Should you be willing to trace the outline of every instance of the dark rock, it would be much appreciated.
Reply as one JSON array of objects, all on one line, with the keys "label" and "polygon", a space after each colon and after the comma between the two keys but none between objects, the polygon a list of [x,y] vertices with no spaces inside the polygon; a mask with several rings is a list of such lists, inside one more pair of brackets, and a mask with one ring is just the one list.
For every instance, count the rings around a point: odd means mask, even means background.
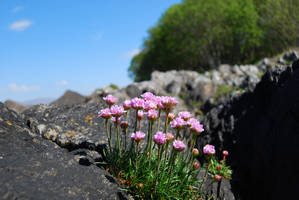
[{"label": "dark rock", "polygon": [[292,52],[285,53],[283,57],[283,59],[288,60],[286,61],[292,62],[297,61],[295,60],[299,59],[298,53],[295,51],[290,51]]},{"label": "dark rock", "polygon": [[208,112],[204,121],[206,131],[197,142],[200,148],[207,142],[217,146],[218,156],[221,156],[221,151],[225,149],[231,152],[229,160],[234,172],[233,177],[232,188],[238,198],[246,200],[253,199],[289,199],[296,196],[299,186],[294,169],[295,163],[299,163],[299,120],[299,71],[295,62],[292,68],[288,67],[278,67],[268,70],[257,85],[253,92],[247,92],[240,96],[235,97],[222,104]]},{"label": "dark rock", "polygon": [[141,92],[138,87],[132,84],[126,87],[126,92],[130,98],[132,98],[140,96],[142,94],[142,90]]},{"label": "dark rock", "polygon": [[83,96],[76,92],[69,90],[67,90],[62,96],[50,104],[57,105],[63,105],[61,104],[71,105],[76,104],[85,103],[87,102],[87,98]]},{"label": "dark rock", "polygon": [[65,150],[60,148],[53,142],[44,139],[29,130],[21,117],[14,112],[8,109],[4,104],[0,103],[0,185],[0,199],[92,199],[127,199],[127,197],[119,188],[114,179],[112,183],[107,177],[110,175],[108,173],[93,165],[87,167],[78,164],[73,155]]}]

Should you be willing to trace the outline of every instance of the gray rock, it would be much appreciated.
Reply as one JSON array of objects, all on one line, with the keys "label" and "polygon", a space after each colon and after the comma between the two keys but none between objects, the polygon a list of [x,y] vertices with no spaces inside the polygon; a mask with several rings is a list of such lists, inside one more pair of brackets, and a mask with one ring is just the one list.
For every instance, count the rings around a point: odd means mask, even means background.
[{"label": "gray rock", "polygon": [[[0,102],[0,178],[0,199],[6,200],[11,199],[104,199],[130,199],[127,195],[119,189],[118,183],[105,171],[93,165],[87,167],[79,164],[71,153],[59,147],[53,142],[44,139],[30,131],[22,118],[12,111],[8,109]],[[42,130],[42,126],[38,127]]]}]

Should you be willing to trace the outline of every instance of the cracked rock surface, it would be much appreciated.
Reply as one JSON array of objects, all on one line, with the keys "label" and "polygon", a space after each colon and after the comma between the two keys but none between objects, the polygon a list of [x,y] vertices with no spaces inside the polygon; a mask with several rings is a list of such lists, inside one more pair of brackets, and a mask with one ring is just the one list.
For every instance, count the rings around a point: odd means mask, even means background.
[{"label": "cracked rock surface", "polygon": [[[121,191],[117,183],[106,171],[102,170],[91,163],[89,167],[83,165],[79,165],[76,156],[80,156],[80,150],[70,153],[65,149],[61,148],[55,143],[49,140],[43,138],[29,129],[28,126],[20,116],[13,111],[9,110],[3,103],[0,103],[0,185],[0,199],[91,199],[128,199],[127,195]],[[84,152],[89,156],[100,157],[96,153]]]}]

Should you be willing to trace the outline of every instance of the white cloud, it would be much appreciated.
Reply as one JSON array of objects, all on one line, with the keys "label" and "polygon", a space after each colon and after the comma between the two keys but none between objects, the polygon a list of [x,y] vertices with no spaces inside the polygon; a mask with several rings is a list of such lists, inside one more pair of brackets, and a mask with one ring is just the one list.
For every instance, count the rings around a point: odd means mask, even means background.
[{"label": "white cloud", "polygon": [[57,87],[58,86],[64,86],[68,85],[68,81],[64,80],[60,80],[62,81],[56,82]]},{"label": "white cloud", "polygon": [[9,85],[8,86],[8,87],[11,91],[16,92],[23,92],[36,91],[40,90],[40,86],[33,86],[19,85],[15,84],[17,83],[13,83]]},{"label": "white cloud", "polygon": [[16,13],[22,10],[23,10],[23,6],[18,6],[12,9],[13,14],[14,13]]},{"label": "white cloud", "polygon": [[12,23],[9,27],[11,30],[16,31],[22,31],[26,29],[27,28],[32,25],[32,21],[28,20],[18,20],[20,21],[16,21]]},{"label": "white cloud", "polygon": [[131,50],[125,53],[125,56],[129,58],[131,58],[139,53],[140,53],[141,50],[139,49],[135,49]]}]

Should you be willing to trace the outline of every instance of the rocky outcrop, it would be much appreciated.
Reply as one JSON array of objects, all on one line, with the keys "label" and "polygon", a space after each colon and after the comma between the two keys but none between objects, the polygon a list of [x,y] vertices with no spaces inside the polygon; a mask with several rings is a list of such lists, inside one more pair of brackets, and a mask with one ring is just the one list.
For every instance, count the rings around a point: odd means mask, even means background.
[{"label": "rocky outcrop", "polygon": [[56,105],[61,105],[65,104],[70,105],[77,104],[86,103],[87,101],[86,97],[85,97],[78,93],[70,90],[67,90],[60,98],[52,102],[51,104]]},{"label": "rocky outcrop", "polygon": [[[61,148],[53,142],[44,139],[32,131],[20,116],[16,113],[8,109],[4,104],[0,103],[0,185],[0,199],[6,200],[11,199],[104,199],[128,199],[127,195],[119,189],[117,182],[106,172],[92,164],[88,167],[78,164],[78,158],[85,152],[78,150],[74,152],[69,152],[65,149]],[[84,163],[83,159],[80,163]]]},{"label": "rocky outcrop", "polygon": [[20,113],[29,108],[29,106],[23,105],[14,101],[10,100],[6,100],[4,103],[9,109],[13,110],[18,113]]},{"label": "rocky outcrop", "polygon": [[206,115],[204,122],[206,129],[206,133],[198,140],[199,147],[208,142],[214,144],[219,147],[218,152],[225,148],[231,152],[231,157],[230,161],[234,172],[233,181],[233,189],[240,199],[269,199],[273,200],[284,199],[288,199],[297,196],[297,191],[299,187],[296,174],[296,165],[299,161],[299,98],[299,59],[291,66],[277,67],[269,69],[265,74],[252,92],[247,92],[242,95],[238,95],[226,102],[218,105],[211,109]]}]

